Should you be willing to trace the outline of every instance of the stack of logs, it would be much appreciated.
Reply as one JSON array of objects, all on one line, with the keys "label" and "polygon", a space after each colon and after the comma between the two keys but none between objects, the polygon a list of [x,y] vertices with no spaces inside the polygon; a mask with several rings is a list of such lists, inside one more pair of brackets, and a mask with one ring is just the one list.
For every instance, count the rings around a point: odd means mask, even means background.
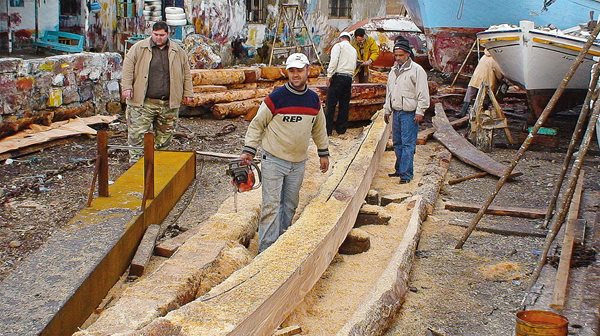
[{"label": "stack of logs", "polygon": [[[252,67],[221,69],[202,69],[192,70],[192,79],[194,87],[194,98],[189,107],[202,107],[210,109],[213,117],[218,119],[231,118],[245,115],[246,120],[251,120],[257,112],[259,106],[264,99],[274,88],[284,85],[287,81],[287,72],[284,67],[271,66],[269,67]],[[353,84],[350,106],[349,121],[360,121],[369,120],[374,113],[382,108],[385,97],[385,84],[379,83],[370,83],[366,84]],[[318,93],[322,103],[325,104],[327,91],[327,78],[319,75],[323,72],[321,67],[311,65],[309,69],[309,78],[308,83],[311,89]]]}]

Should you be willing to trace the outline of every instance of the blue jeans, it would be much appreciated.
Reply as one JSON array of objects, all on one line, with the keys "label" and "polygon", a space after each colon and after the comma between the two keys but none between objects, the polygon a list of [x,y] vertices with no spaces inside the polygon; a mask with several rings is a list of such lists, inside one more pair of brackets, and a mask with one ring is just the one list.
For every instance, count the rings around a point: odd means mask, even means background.
[{"label": "blue jeans", "polygon": [[413,165],[418,129],[418,125],[415,119],[415,112],[393,111],[393,123],[392,121],[393,143],[394,151],[396,156],[395,171],[403,180],[412,180],[413,176]]},{"label": "blue jeans", "polygon": [[291,224],[294,214],[299,202],[299,192],[303,180],[305,168],[305,161],[295,163],[278,158],[266,152],[261,163],[262,173],[262,201],[261,214],[259,224],[259,253],[266,249],[277,240],[279,236],[285,232]]}]

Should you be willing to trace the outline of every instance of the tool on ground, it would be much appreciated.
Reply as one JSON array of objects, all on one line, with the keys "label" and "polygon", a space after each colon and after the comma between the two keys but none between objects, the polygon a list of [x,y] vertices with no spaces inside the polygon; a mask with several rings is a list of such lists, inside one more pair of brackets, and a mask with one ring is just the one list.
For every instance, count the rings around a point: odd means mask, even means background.
[{"label": "tool on ground", "polygon": [[229,161],[227,170],[226,171],[227,175],[232,178],[231,183],[234,187],[234,204],[235,210],[237,213],[237,193],[244,192],[259,188],[261,184],[261,172],[257,164],[253,161],[249,164],[239,159]]}]

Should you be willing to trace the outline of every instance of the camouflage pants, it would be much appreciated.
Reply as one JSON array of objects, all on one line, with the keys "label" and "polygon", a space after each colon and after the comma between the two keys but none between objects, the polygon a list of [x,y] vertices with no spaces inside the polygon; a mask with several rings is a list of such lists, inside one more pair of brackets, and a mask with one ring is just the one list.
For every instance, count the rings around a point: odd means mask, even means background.
[{"label": "camouflage pants", "polygon": [[[131,146],[142,146],[143,138],[145,133],[153,130],[155,135],[155,148],[158,149],[166,148],[169,144],[174,134],[178,115],[178,108],[169,109],[168,101],[163,102],[146,99],[141,107],[127,105],[126,112],[128,131],[128,144]],[[143,150],[137,149],[133,149],[129,151],[130,157],[130,162],[134,162],[143,156]]]}]

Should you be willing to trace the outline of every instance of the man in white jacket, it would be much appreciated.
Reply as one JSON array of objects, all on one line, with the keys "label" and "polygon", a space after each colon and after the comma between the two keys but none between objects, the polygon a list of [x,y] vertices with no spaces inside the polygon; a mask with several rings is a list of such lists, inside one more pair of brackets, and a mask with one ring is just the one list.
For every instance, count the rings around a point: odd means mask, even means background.
[{"label": "man in white jacket", "polygon": [[392,118],[393,145],[396,157],[395,171],[387,176],[394,177],[400,177],[400,184],[409,183],[413,177],[413,162],[416,145],[418,126],[423,120],[424,113],[430,105],[430,99],[426,72],[422,67],[411,59],[413,53],[408,40],[400,40],[394,46],[393,50],[396,63],[389,73],[387,85],[386,100],[384,104],[385,118],[386,123]]},{"label": "man in white jacket", "polygon": [[[353,75],[357,64],[357,54],[356,50],[350,43],[351,38],[349,33],[343,31],[339,37],[339,42],[333,46],[327,73],[328,81],[326,123],[328,136],[332,134],[334,127],[338,134],[345,134],[347,127],[348,115]],[[334,120],[335,109],[339,102],[339,109],[337,119]]]}]

